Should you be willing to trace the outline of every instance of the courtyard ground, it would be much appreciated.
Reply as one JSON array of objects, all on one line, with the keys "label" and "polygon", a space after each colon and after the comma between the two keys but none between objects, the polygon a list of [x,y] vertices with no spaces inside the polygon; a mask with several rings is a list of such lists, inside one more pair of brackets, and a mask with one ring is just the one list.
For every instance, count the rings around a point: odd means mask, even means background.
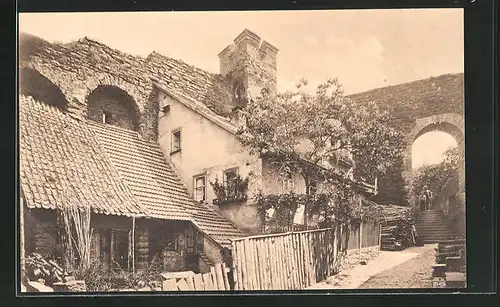
[{"label": "courtyard ground", "polygon": [[426,250],[411,259],[373,276],[357,288],[367,289],[398,288],[402,289],[407,288],[432,288],[432,271],[431,267],[435,262],[435,249]]},{"label": "courtyard ground", "polygon": [[[431,287],[431,267],[435,260],[435,252],[436,244],[432,244],[421,247],[411,247],[404,250],[396,252],[392,251],[363,251],[359,254],[352,253],[347,259],[348,267],[343,267],[337,275],[329,277],[324,281],[315,284],[307,289],[345,289],[368,288],[427,288]],[[360,264],[364,260],[366,264]]]}]

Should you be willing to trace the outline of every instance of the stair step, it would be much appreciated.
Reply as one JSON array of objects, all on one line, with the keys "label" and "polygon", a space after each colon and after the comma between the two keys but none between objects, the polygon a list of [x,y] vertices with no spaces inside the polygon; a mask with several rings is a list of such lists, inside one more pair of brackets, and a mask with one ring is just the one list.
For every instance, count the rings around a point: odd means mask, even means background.
[{"label": "stair step", "polygon": [[450,229],[450,228],[442,226],[417,226],[419,225],[416,226],[417,230],[422,229],[435,230],[448,229],[446,230]]},{"label": "stair step", "polygon": [[421,233],[438,233],[436,234],[442,233],[449,234],[449,233],[453,234],[453,232],[449,230],[445,229],[447,230],[419,230],[417,228],[417,232],[420,234]]},{"label": "stair step", "polygon": [[465,244],[466,242],[466,240],[462,238],[457,238],[457,239],[442,241],[443,242],[439,242],[444,245],[445,244]]}]

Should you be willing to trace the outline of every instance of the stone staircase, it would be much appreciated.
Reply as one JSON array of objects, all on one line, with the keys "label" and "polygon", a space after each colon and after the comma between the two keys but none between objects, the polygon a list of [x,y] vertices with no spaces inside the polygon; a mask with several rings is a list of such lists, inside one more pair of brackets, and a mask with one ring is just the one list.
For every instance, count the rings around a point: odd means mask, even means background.
[{"label": "stone staircase", "polygon": [[201,259],[209,266],[214,266],[214,264],[208,257],[204,252],[199,252],[198,254]]},{"label": "stone staircase", "polygon": [[418,211],[416,214],[416,228],[418,233],[423,239],[423,244],[430,244],[445,240],[451,240],[456,238],[456,236],[450,228],[447,225],[443,214],[441,210],[429,210],[425,211]]}]

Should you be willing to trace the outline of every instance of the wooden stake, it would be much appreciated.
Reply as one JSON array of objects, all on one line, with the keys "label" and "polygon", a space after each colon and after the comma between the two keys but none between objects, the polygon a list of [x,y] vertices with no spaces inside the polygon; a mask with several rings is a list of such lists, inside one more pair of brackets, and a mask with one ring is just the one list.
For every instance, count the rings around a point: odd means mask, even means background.
[{"label": "wooden stake", "polygon": [[379,247],[381,247],[381,243],[382,229],[382,225],[383,224],[379,223],[379,239],[378,243]]},{"label": "wooden stake", "polygon": [[362,225],[363,227],[363,222],[360,222],[359,229],[359,249],[363,248],[362,247],[362,240],[363,234],[362,229],[363,229]]},{"label": "wooden stake", "polygon": [[230,290],[229,282],[226,268],[225,263],[222,263],[221,267],[222,269],[223,278],[225,290]]}]

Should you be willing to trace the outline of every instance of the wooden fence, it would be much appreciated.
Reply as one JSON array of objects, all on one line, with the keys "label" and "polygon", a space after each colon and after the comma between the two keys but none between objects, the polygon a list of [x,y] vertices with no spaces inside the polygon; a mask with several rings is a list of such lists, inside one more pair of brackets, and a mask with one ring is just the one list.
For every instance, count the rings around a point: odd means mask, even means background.
[{"label": "wooden fence", "polygon": [[334,228],[287,233],[253,236],[235,240],[232,245],[234,286],[235,290],[282,290],[303,289],[338,272],[340,265],[339,253],[344,231],[347,231],[347,227],[339,226]]},{"label": "wooden fence", "polygon": [[219,263],[212,267],[211,268],[211,272],[203,274],[195,274],[192,272],[169,273],[162,275],[166,280],[163,281],[163,291],[222,291],[231,289],[228,273],[229,272],[224,263]]},{"label": "wooden fence", "polygon": [[369,247],[380,246],[381,240],[381,232],[380,224],[372,222],[364,222],[356,224],[350,224],[350,233],[348,247],[349,250]]}]

